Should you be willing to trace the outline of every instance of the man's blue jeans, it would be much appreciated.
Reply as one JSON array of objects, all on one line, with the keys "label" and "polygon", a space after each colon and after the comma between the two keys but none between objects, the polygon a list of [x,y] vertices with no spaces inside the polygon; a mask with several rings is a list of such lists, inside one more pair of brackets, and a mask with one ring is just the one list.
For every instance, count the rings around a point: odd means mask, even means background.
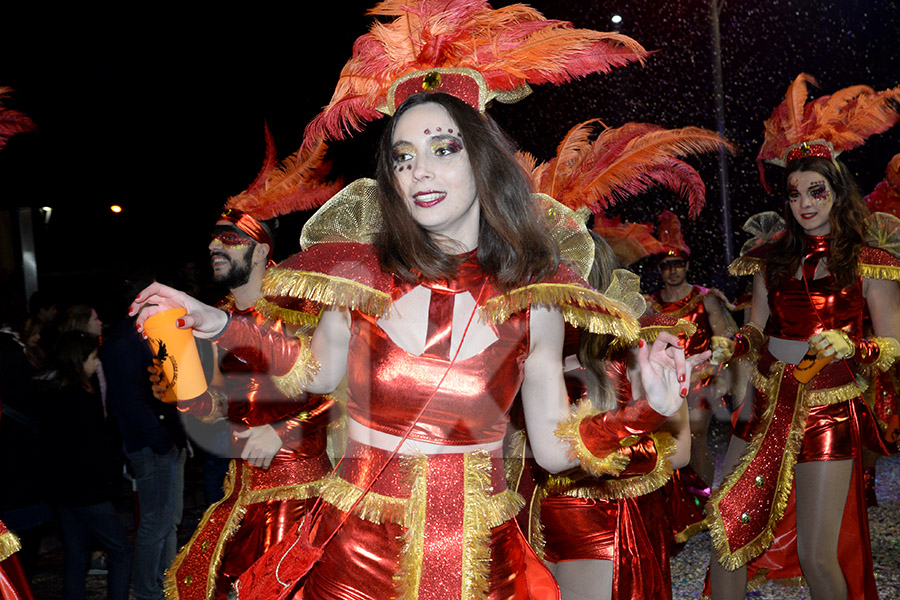
[{"label": "man's blue jeans", "polygon": [[177,548],[177,526],[181,519],[183,487],[183,474],[186,452],[173,447],[164,454],[158,454],[146,447],[136,452],[126,454],[135,476],[139,503],[140,519],[135,538],[132,583],[134,596],[139,600],[164,600],[163,585],[163,575],[174,559]]},{"label": "man's blue jeans", "polygon": [[59,506],[58,511],[64,547],[64,600],[85,600],[85,579],[91,558],[92,536],[96,539],[107,553],[108,561],[107,596],[108,600],[128,600],[129,590],[129,576],[131,568],[131,548],[123,526],[112,502],[106,501],[98,504],[82,506]]}]

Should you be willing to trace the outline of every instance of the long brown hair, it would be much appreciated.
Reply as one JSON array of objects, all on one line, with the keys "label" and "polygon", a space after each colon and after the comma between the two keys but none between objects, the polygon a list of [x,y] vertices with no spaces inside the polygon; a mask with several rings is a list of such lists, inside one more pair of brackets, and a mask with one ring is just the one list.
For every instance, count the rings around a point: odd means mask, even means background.
[{"label": "long brown hair", "polygon": [[795,276],[806,248],[806,234],[792,214],[788,197],[788,182],[791,174],[801,171],[815,171],[828,179],[834,193],[834,200],[829,215],[831,241],[828,259],[828,269],[835,277],[836,286],[840,289],[851,285],[857,274],[858,257],[866,236],[866,219],[869,213],[856,184],[847,167],[837,160],[833,161],[818,157],[803,157],[788,164],[785,170],[782,183],[782,191],[786,199],[784,205],[785,232],[772,243],[774,247],[767,260],[766,273],[771,285]]},{"label": "long brown hair", "polygon": [[91,379],[84,370],[84,364],[92,352],[99,348],[98,339],[87,333],[80,331],[66,331],[61,334],[57,340],[54,348],[53,361],[61,387],[74,386],[81,386],[88,390],[93,391]]},{"label": "long brown hair", "polygon": [[504,290],[551,275],[558,266],[558,251],[540,219],[537,207],[532,197],[528,178],[515,159],[512,144],[492,120],[455,97],[441,93],[412,95],[399,107],[385,131],[379,147],[377,174],[378,199],[385,226],[376,238],[375,245],[381,256],[383,270],[408,281],[416,281],[420,275],[426,279],[444,279],[453,277],[461,257],[446,253],[432,236],[413,219],[397,187],[391,157],[394,129],[400,117],[412,107],[431,102],[443,107],[460,129],[473,171],[480,208],[480,224],[477,253],[478,261],[485,273]]},{"label": "long brown hair", "polygon": [[[588,396],[596,408],[605,411],[615,408],[614,388],[607,375],[606,369],[607,359],[607,350],[612,337],[605,334],[596,334],[582,329],[580,335],[578,353],[579,362],[585,369]],[[602,237],[591,231],[594,244],[594,259],[588,281],[589,285],[604,293],[612,281],[612,273],[619,265],[614,253],[609,245]]]}]

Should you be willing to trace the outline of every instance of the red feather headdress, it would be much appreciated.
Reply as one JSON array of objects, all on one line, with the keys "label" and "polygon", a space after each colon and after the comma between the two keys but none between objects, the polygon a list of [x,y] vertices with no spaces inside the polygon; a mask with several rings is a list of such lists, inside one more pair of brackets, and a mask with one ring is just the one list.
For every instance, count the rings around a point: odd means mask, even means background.
[{"label": "red feather headdress", "polygon": [[667,250],[653,235],[651,225],[626,223],[604,217],[605,210],[620,200],[642,193],[656,186],[664,186],[676,192],[688,201],[690,218],[695,218],[705,203],[705,185],[696,170],[678,157],[718,150],[721,146],[733,151],[733,146],[714,132],[695,127],[668,130],[654,124],[628,123],[616,129],[605,128],[594,138],[596,127],[605,125],[596,118],[575,126],[564,137],[558,148],[556,157],[536,167],[532,156],[519,154],[520,162],[530,175],[536,191],[547,194],[575,211],[586,207],[595,214],[594,231],[606,238],[624,265],[649,255]]},{"label": "red feather headdress", "polygon": [[872,212],[883,212],[892,214],[900,219],[900,152],[892,158],[887,167],[885,177],[865,199],[868,207]]},{"label": "red feather headdress", "polygon": [[684,258],[688,258],[690,254],[690,249],[685,242],[682,232],[679,218],[675,214],[665,209],[658,217],[659,225],[657,231],[657,237],[662,245],[664,253],[670,256],[680,256]]},{"label": "red feather headdress", "polygon": [[270,257],[275,246],[268,231],[259,222],[297,211],[308,210],[320,206],[343,187],[343,181],[339,178],[329,182],[330,162],[325,161],[326,146],[323,142],[309,149],[303,148],[278,164],[273,138],[267,124],[265,130],[266,150],[263,165],[255,179],[246,190],[226,201],[220,218],[231,222],[258,242],[270,244]]},{"label": "red feather headdress", "polygon": [[[7,108],[0,101],[0,149],[4,148],[10,139],[17,134],[32,131],[36,129],[36,125],[31,119],[21,112]],[[6,87],[0,87],[0,100],[10,95],[12,88]]]},{"label": "red feather headdress", "polygon": [[813,77],[802,72],[790,85],[783,101],[764,124],[765,138],[757,159],[758,166],[763,184],[769,190],[764,174],[763,163],[769,162],[783,167],[792,160],[808,156],[819,156],[833,161],[841,152],[863,145],[869,136],[886,131],[898,121],[897,105],[900,101],[900,87],[878,92],[867,86],[861,85],[848,87],[808,103],[808,84],[818,85]]},{"label": "red feather headdress", "polygon": [[440,91],[456,95],[482,112],[489,101],[515,102],[531,92],[528,84],[561,83],[593,73],[606,72],[635,61],[642,62],[648,54],[640,44],[625,35],[575,28],[568,22],[546,19],[536,10],[519,3],[493,10],[485,0],[385,0],[369,11],[370,15],[394,18],[386,23],[376,22],[368,33],[355,40],[352,58],[344,66],[331,101],[307,126],[304,143],[308,146],[325,139],[342,139],[349,133],[360,130],[366,122],[391,114],[410,95],[424,91]]}]

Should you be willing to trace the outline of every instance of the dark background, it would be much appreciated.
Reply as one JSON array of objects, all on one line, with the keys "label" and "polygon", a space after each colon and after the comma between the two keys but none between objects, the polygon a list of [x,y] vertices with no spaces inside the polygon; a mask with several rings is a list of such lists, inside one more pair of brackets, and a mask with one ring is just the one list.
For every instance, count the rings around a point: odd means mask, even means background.
[{"label": "dark background", "polygon": [[[328,102],[342,64],[350,57],[352,42],[367,29],[366,2],[234,2],[230,4],[138,4],[7,7],[0,42],[0,83],[18,90],[6,105],[29,114],[40,130],[14,138],[0,157],[0,229],[3,262],[0,278],[5,294],[22,295],[16,208],[33,206],[40,286],[68,300],[102,305],[109,285],[146,266],[171,279],[191,263],[199,278],[208,279],[206,246],[213,221],[226,198],[243,190],[256,175],[264,154],[263,126],[269,123],[281,159],[299,148],[304,125]],[[780,202],[762,189],[754,164],[764,122],[799,72],[814,74],[825,94],[853,84],[867,84],[879,90],[900,85],[900,9],[897,2],[852,0],[834,2],[725,0],[721,12],[722,65],[725,96],[725,133],[741,150],[728,159],[731,243],[736,253],[747,236],[738,230],[747,217],[762,210],[779,210]],[[612,31],[611,15],[624,17],[618,29],[655,52],[645,67],[631,66],[557,87],[535,86],[533,95],[516,105],[496,105],[488,111],[522,147],[544,161],[552,157],[561,138],[576,123],[597,116],[612,128],[634,120],[670,127],[698,126],[716,129],[710,0],[648,0],[644,1],[548,0],[529,3],[550,18],[569,20],[579,27]],[[687,205],[667,192],[644,195],[611,211],[631,220],[651,221],[665,207],[681,215],[692,257],[690,280],[738,293],[740,284],[725,274],[727,244],[716,155],[688,159],[708,182],[707,206],[696,223],[686,223]],[[867,194],[883,177],[886,164],[900,149],[900,126],[843,157]],[[350,179],[372,173],[372,146],[381,126],[376,123],[364,134],[334,147],[335,169]],[[283,219],[276,259],[294,252],[303,214]],[[659,279],[645,260],[635,266],[651,290]],[[44,224],[36,207],[53,206],[51,219]],[[110,213],[110,204],[122,205],[123,213]]]}]

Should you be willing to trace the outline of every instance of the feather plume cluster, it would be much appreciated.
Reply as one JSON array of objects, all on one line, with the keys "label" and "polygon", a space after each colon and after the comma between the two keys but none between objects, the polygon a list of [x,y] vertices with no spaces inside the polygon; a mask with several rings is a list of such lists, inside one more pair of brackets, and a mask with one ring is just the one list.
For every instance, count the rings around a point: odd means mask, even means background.
[{"label": "feather plume cluster", "polygon": [[886,131],[900,119],[897,110],[900,105],[900,87],[877,92],[868,86],[858,85],[845,88],[829,96],[822,96],[808,103],[808,85],[818,85],[813,77],[802,72],[790,85],[783,101],[764,124],[765,139],[757,158],[758,167],[763,177],[763,161],[785,166],[786,153],[801,143],[820,140],[833,146],[833,156],[862,145],[869,136]]},{"label": "feather plume cluster", "polygon": [[537,166],[533,157],[520,153],[518,157],[521,165],[529,174],[536,191],[549,195],[575,211],[586,207],[595,214],[594,230],[609,242],[621,262],[628,264],[649,255],[665,251],[667,247],[653,236],[653,227],[648,224],[623,223],[619,220],[605,217],[606,209],[623,199],[637,195],[657,186],[667,187],[688,201],[690,218],[696,218],[705,203],[705,186],[698,172],[678,157],[714,151],[725,148],[733,152],[733,146],[714,132],[696,127],[668,129],[652,124],[631,122],[617,128],[608,128],[598,119],[591,119],[571,128],[558,146],[556,157]]},{"label": "feather plume cluster", "polygon": [[595,128],[604,125],[597,118],[575,125],[564,137],[558,148],[556,157],[538,166],[528,157],[521,157],[521,163],[530,174],[536,190],[549,195],[574,210],[586,206],[599,215],[620,200],[642,193],[656,186],[663,186],[673,190],[688,201],[690,217],[697,217],[705,202],[705,186],[696,170],[678,157],[715,151],[722,147],[732,150],[733,146],[714,132],[696,127],[669,129],[647,123],[628,123],[618,128],[607,128],[594,138]]},{"label": "feather plume cluster", "polygon": [[32,131],[36,129],[35,123],[27,116],[19,111],[13,110],[6,107],[2,104],[2,99],[8,97],[13,90],[8,87],[0,87],[0,149],[4,148],[10,139],[17,134]]},{"label": "feather plume cluster", "polygon": [[881,212],[888,213],[900,218],[900,153],[898,153],[892,159],[888,165],[884,180],[878,183],[872,192],[865,198],[868,208],[873,212]]},{"label": "feather plume cluster", "polygon": [[263,166],[253,183],[243,192],[228,199],[225,204],[224,209],[236,209],[246,213],[259,220],[265,220],[297,211],[308,210],[322,205],[342,188],[344,182],[340,178],[329,180],[331,163],[325,160],[327,147],[323,142],[309,148],[304,147],[278,164],[273,140],[268,126],[265,127],[266,153]]},{"label": "feather plume cluster", "polygon": [[533,84],[559,84],[593,73],[604,73],[633,62],[643,62],[648,52],[633,39],[623,35],[576,28],[569,22],[545,19],[538,11],[522,4],[515,4],[495,10],[484,0],[385,0],[370,10],[368,14],[393,20],[373,24],[369,32],[356,40],[351,58],[344,66],[331,101],[306,128],[305,144],[311,145],[323,139],[341,139],[383,115],[378,110],[385,103],[390,86],[399,78],[409,73],[441,67],[472,68],[481,74],[490,90],[508,92]]}]

